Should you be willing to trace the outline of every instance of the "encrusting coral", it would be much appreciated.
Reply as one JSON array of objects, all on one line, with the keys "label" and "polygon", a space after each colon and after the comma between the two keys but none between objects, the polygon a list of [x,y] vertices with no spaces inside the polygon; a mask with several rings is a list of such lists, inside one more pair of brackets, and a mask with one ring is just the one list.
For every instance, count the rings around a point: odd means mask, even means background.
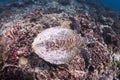
[{"label": "encrusting coral", "polygon": [[[93,20],[91,16],[83,14],[84,13],[78,13],[78,16],[72,17],[68,15],[65,13],[46,13],[41,10],[41,9],[37,8],[32,11],[32,12],[28,13],[17,20],[8,22],[3,24],[2,27],[8,27],[3,30],[2,35],[5,35],[0,38],[1,39],[5,39],[7,44],[6,43],[7,49],[4,48],[4,50],[8,50],[7,52],[7,56],[4,62],[0,62],[0,79],[8,79],[10,78],[14,80],[19,75],[21,80],[24,80],[28,78],[25,77],[31,77],[28,79],[34,80],[52,80],[50,79],[56,80],[60,79],[73,80],[83,80],[90,79],[88,80],[110,79],[108,80],[112,79],[117,76],[116,75],[117,70],[115,62],[107,48],[107,46],[102,36],[101,35],[102,30],[100,25]],[[54,58],[60,60],[62,60],[58,58],[59,56],[60,58],[59,53],[63,56],[63,61],[57,62],[53,60]],[[51,60],[44,58],[48,56],[49,55],[48,54],[52,55]],[[83,47],[79,47],[81,46],[79,42],[85,42]],[[59,45],[59,46],[53,43],[58,43],[54,40],[57,40]],[[37,49],[41,49],[39,48],[43,48],[39,51],[35,50]],[[70,60],[68,60],[67,56],[70,56]],[[81,41],[81,37],[85,38]],[[74,38],[78,38],[77,40],[73,40]],[[63,40],[63,44],[62,42],[58,40]],[[46,47],[50,49],[47,51]],[[57,64],[62,64],[64,65],[55,65]],[[41,41],[38,39],[41,38]],[[69,62],[66,64],[63,63]],[[68,53],[70,49],[70,53]],[[1,56],[0,54],[0,58],[2,58]],[[58,26],[57,28],[55,27]],[[52,43],[50,42],[53,41]],[[73,43],[68,43],[71,42]],[[52,52],[55,51],[57,52]],[[23,62],[21,61],[24,60]],[[13,75],[10,74],[12,73]],[[19,74],[14,74],[17,73]]]}]

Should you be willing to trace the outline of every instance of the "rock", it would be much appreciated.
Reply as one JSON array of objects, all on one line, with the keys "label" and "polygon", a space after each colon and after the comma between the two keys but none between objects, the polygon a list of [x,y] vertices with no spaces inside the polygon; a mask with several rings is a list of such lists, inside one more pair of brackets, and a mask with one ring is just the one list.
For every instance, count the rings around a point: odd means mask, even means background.
[{"label": "rock", "polygon": [[[16,80],[14,79],[21,80],[33,80],[33,75],[32,77],[31,73],[24,71],[19,67],[17,66],[10,65],[6,65],[3,69],[2,73],[1,71],[0,79],[9,80],[7,79]],[[2,76],[5,75],[4,77]]]},{"label": "rock", "polygon": [[[93,1],[88,3],[88,0],[70,0],[71,2],[67,4],[63,5],[59,2],[56,0],[35,0],[35,5],[24,5],[23,7],[17,8],[13,8],[10,10],[11,8],[4,8],[5,11],[2,12],[0,16],[1,16],[0,22],[1,26],[1,33],[5,31],[8,31],[4,36],[8,43],[8,48],[2,43],[6,40],[1,41],[0,45],[1,50],[0,51],[3,52],[7,50],[8,57],[2,53],[0,54],[1,58],[0,67],[0,79],[5,80],[11,79],[30,80],[66,80],[102,80],[100,79],[107,80],[114,80],[113,78],[117,76],[117,72],[118,70],[115,62],[114,57],[118,59],[120,51],[118,54],[114,56],[114,52],[111,48],[112,45],[116,52],[116,50],[117,46],[115,46],[120,40],[117,39],[118,37],[116,33],[120,34],[119,27],[119,20],[113,20],[118,18],[112,18],[113,13],[109,15],[110,11],[107,9],[106,11],[105,9],[100,7],[99,5],[91,4]],[[72,41],[72,45],[71,42],[71,37],[73,40],[73,36],[78,34],[73,32],[70,28],[72,29],[78,33],[85,39],[84,42],[86,42],[84,47],[80,47],[81,51],[76,55],[79,45],[79,41]],[[24,79],[22,78],[27,77],[26,73],[23,72],[30,72],[30,78]],[[30,45],[34,42],[33,41],[35,37],[34,48],[34,53]],[[54,28],[51,29],[51,28],[56,26],[60,26],[64,29],[62,33],[61,27],[58,29]],[[3,67],[7,64],[10,64],[14,66]],[[57,45],[56,47],[56,38],[60,46]],[[53,65],[55,64],[66,64],[64,65]],[[66,32],[64,28],[69,28]],[[42,44],[42,39],[44,43],[49,42],[45,44]],[[50,28],[50,31],[49,33],[47,28]],[[59,30],[62,34],[58,34]],[[63,59],[60,59],[61,55],[62,55]],[[53,61],[56,59],[58,62]],[[41,40],[37,39],[41,37]],[[117,62],[117,65],[119,65],[119,62]],[[6,14],[9,12],[11,14]],[[37,33],[39,35],[36,37]],[[47,63],[49,62],[53,64],[51,64]],[[81,41],[81,37],[79,40]],[[60,52],[61,54],[59,57]],[[69,62],[69,64],[66,63]],[[100,17],[103,16],[105,17]],[[62,44],[65,43],[64,45]],[[69,48],[71,49],[66,49]],[[22,57],[20,56],[23,55]],[[4,63],[3,61],[4,58]],[[118,77],[120,76],[119,74]]]},{"label": "rock", "polygon": [[19,58],[19,66],[23,66],[23,67],[27,65],[28,63],[28,59],[22,56],[22,57]]},{"label": "rock", "polygon": [[55,28],[51,28],[47,29],[40,33],[38,35],[34,40],[33,44],[32,42],[32,47],[37,55],[46,61],[51,63],[54,64],[64,64],[68,62],[73,59],[73,57],[77,54],[78,48],[76,47],[81,46],[82,39],[78,34],[73,31],[69,29],[58,27],[53,27]]},{"label": "rock", "polygon": [[5,38],[2,38],[4,37],[0,35],[0,63],[2,61],[6,61],[6,60],[8,57],[8,51],[7,46],[8,48],[7,42]]}]

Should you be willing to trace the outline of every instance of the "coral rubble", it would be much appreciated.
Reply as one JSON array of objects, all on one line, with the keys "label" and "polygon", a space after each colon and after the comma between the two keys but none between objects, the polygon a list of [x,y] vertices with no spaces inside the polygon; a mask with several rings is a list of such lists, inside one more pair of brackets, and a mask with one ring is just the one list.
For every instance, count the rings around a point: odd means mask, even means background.
[{"label": "coral rubble", "polygon": [[[88,0],[68,0],[71,2],[67,2],[66,1],[67,0],[60,0],[58,1],[52,0],[51,4],[46,0],[36,0],[33,2],[32,0],[30,4],[20,7],[20,10],[15,7],[9,10],[10,14],[7,13],[7,10],[1,11],[0,16],[2,16],[0,20],[0,54],[0,79],[5,80],[9,80],[7,79],[14,80],[111,80],[119,78],[119,70],[117,66],[119,67],[119,61],[120,57],[118,56],[120,52],[120,45],[119,22],[118,18],[119,19],[115,12],[111,10],[107,10],[107,8],[104,8],[94,4],[86,2]],[[49,28],[55,27],[57,26],[62,26],[65,28],[72,30],[79,35],[81,35],[84,41],[84,45],[81,46],[83,47],[78,47],[78,51],[75,53],[77,53],[69,63],[65,64],[58,65],[52,64],[39,57],[34,51],[32,48],[32,44],[37,34],[41,33]],[[117,59],[117,63],[116,65],[116,61]],[[65,1],[65,3],[63,4],[64,1]],[[109,15],[106,14],[109,13]]]}]

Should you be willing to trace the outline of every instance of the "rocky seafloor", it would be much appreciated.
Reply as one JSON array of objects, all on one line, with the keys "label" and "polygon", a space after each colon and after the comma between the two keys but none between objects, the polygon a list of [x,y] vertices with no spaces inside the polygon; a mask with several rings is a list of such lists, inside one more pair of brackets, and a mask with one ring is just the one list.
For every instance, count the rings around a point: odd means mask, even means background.
[{"label": "rocky seafloor", "polygon": [[[119,80],[120,78],[120,60],[119,62],[120,56],[120,13],[113,10],[105,7],[101,4],[92,0],[94,2],[90,2],[87,0],[24,0],[20,2],[16,2],[2,6],[0,6],[0,80]],[[79,51],[72,61],[68,64],[60,65],[51,64],[45,61],[36,55],[31,46],[35,37],[37,36],[37,34],[44,30],[48,28],[55,27],[59,26],[67,28],[73,30],[79,34],[84,38],[85,38],[85,44],[84,46],[79,48]]]}]

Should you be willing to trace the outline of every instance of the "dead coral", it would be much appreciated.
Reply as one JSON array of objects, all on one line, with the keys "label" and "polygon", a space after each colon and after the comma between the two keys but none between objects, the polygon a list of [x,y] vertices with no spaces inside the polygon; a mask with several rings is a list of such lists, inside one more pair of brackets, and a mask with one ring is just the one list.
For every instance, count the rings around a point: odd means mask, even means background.
[{"label": "dead coral", "polygon": [[[2,74],[0,74],[0,76],[3,76],[7,74],[9,76],[1,77],[1,79],[7,79],[9,78],[14,79],[14,77],[17,77],[19,73],[18,72],[22,73],[19,75],[25,76],[26,72],[32,73],[26,76],[32,75],[34,79],[31,80],[39,79],[37,80],[46,79],[64,79],[68,80],[69,79],[73,80],[77,79],[79,80],[83,80],[87,79],[96,80],[102,78],[99,76],[103,76],[105,80],[104,74],[108,78],[111,76],[115,77],[116,67],[112,58],[111,54],[109,52],[100,32],[100,25],[93,20],[91,16],[80,13],[79,12],[78,16],[72,17],[64,13],[45,13],[40,9],[36,8],[38,9],[33,10],[33,12],[29,13],[28,14],[23,16],[18,20],[14,22],[11,22],[5,23],[1,26],[5,26],[7,27],[3,32],[4,37],[7,41],[9,49],[7,49],[8,51],[8,55],[9,55],[6,61],[6,64],[11,64],[14,66],[9,66],[5,68],[2,70]],[[38,57],[33,51],[31,47],[31,44],[38,33],[48,28],[57,26],[61,26],[62,25],[66,26],[64,27],[70,28],[76,31],[83,36],[85,41],[85,45],[82,50],[76,53],[78,53],[70,63],[66,65],[59,65],[57,66],[49,63]],[[22,57],[26,60],[25,63],[20,61]],[[4,65],[1,61],[0,65],[4,66]],[[10,76],[10,74],[11,73],[14,75]],[[22,80],[26,79],[21,77]],[[21,64],[25,65],[27,66],[22,66]],[[7,72],[8,69],[11,72]],[[114,65],[115,67],[111,67]],[[14,74],[18,73],[17,75]],[[2,51],[2,46],[1,49]],[[15,67],[18,66],[17,68]],[[15,72],[14,71],[15,68]]]}]

